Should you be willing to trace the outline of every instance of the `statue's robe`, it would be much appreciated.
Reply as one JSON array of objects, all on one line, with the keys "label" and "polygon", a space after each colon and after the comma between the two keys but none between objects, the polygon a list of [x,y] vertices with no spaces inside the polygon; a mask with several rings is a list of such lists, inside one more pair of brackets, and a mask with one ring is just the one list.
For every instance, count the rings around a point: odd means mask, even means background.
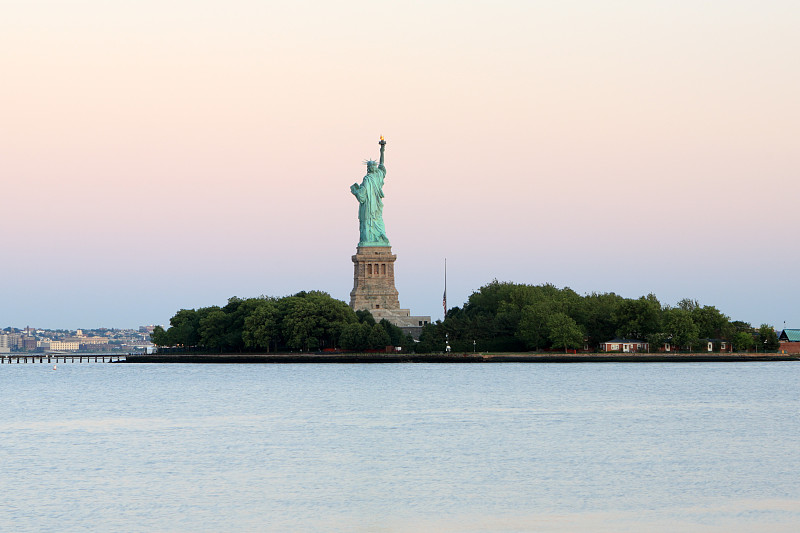
[{"label": "statue's robe", "polygon": [[386,170],[384,165],[379,165],[375,170],[366,174],[360,186],[352,188],[352,192],[359,201],[359,219],[360,239],[359,246],[389,246],[389,241],[387,237],[382,216],[383,203],[382,199],[384,195],[382,189],[384,182]]}]

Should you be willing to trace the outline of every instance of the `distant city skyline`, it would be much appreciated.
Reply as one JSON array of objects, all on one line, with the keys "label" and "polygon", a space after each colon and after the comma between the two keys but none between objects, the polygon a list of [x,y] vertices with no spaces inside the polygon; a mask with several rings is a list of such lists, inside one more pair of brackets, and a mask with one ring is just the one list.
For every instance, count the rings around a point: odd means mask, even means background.
[{"label": "distant city skyline", "polygon": [[612,292],[631,298],[653,293],[666,305],[689,297],[756,326],[800,327],[799,282],[794,270],[800,255],[789,241],[797,224],[793,206],[799,195],[800,76],[794,55],[800,47],[800,5],[790,1],[686,2],[427,2],[423,5],[356,1],[329,3],[316,0],[278,5],[250,0],[113,3],[89,0],[78,5],[46,0],[4,5],[0,28],[4,82],[0,88],[2,196],[0,226],[6,232],[0,326],[66,329],[164,324],[178,309],[223,305],[229,297],[280,296],[317,289],[348,302],[358,232],[357,211],[348,188],[365,175],[362,160],[378,156],[378,135],[387,137],[384,221],[397,260],[396,281],[401,306],[441,319],[444,257],[448,265],[448,305],[463,305],[471,292],[494,280],[572,287],[577,293]]}]

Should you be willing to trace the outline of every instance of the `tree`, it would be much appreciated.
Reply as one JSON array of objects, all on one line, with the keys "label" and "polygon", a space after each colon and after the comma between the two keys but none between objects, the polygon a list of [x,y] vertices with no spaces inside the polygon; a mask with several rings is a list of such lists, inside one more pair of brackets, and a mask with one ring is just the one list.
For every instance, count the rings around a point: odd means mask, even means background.
[{"label": "tree", "polygon": [[684,346],[691,345],[696,342],[699,337],[699,331],[697,327],[694,323],[690,312],[682,308],[669,309],[665,313],[665,331],[672,340],[672,344],[679,349]]},{"label": "tree", "polygon": [[384,348],[391,343],[389,335],[383,327],[379,324],[376,324],[371,327],[370,332],[367,338],[367,343],[370,349],[379,349]]},{"label": "tree", "polygon": [[356,322],[345,325],[340,336],[340,345],[347,350],[356,350],[360,351],[366,349],[367,345],[367,335],[371,330],[372,326],[366,323],[360,323]]},{"label": "tree", "polygon": [[524,342],[527,348],[535,350],[546,347],[550,339],[549,336],[550,331],[548,322],[551,312],[550,305],[544,302],[538,302],[527,306],[522,310],[516,334],[518,338]]},{"label": "tree", "polygon": [[169,337],[169,345],[188,347],[197,346],[199,343],[199,322],[202,314],[193,309],[189,310],[183,309],[177,312],[170,320],[170,327],[168,331]]},{"label": "tree", "polygon": [[445,345],[445,335],[441,328],[442,322],[437,320],[435,323],[430,323],[424,326],[420,336],[419,342],[416,347],[416,353],[436,353],[444,351]]},{"label": "tree", "polygon": [[365,309],[354,311],[358,321],[362,323],[365,322],[371,325],[376,323],[372,314],[369,310]]},{"label": "tree", "polygon": [[734,346],[737,351],[748,351],[754,346],[755,342],[752,334],[744,331],[739,331],[734,334],[733,341]]},{"label": "tree", "polygon": [[625,300],[617,307],[616,320],[618,324],[616,334],[622,337],[643,340],[650,334],[661,331],[662,308],[655,295],[651,293],[636,300]]},{"label": "tree", "polygon": [[549,332],[549,338],[554,346],[563,346],[566,353],[569,348],[580,348],[583,343],[583,334],[575,321],[564,313],[555,313],[548,318],[547,325]]},{"label": "tree", "polygon": [[778,336],[773,327],[767,324],[762,324],[758,329],[760,347],[765,351],[774,351],[778,349],[779,345],[779,341]]},{"label": "tree", "polygon": [[286,309],[281,325],[282,333],[288,347],[306,352],[312,347],[316,349],[318,345],[318,336],[320,332],[319,322],[314,304],[304,297],[295,296],[280,300]]},{"label": "tree", "polygon": [[404,353],[410,353],[416,351],[416,343],[413,338],[411,334],[405,334],[400,345]]},{"label": "tree", "polygon": [[650,348],[650,351],[656,351],[663,345],[668,342],[669,336],[668,334],[662,331],[648,334],[645,338]]},{"label": "tree", "polygon": [[404,338],[404,334],[402,329],[384,318],[378,324],[385,330],[388,335],[389,339],[388,345],[397,346],[401,346],[403,342]]},{"label": "tree", "polygon": [[728,317],[712,306],[695,306],[690,312],[693,321],[698,328],[698,336],[705,339],[718,338],[731,333],[730,321]]},{"label": "tree", "polygon": [[224,335],[224,349],[228,351],[237,351],[241,352],[246,346],[243,334],[246,320],[265,299],[263,298],[254,298],[242,299],[234,296],[229,299],[227,304],[222,309],[228,318]]},{"label": "tree", "polygon": [[318,349],[326,347],[335,347],[337,343],[345,325],[357,321],[355,313],[343,302],[332,298],[326,293],[316,291],[306,292],[290,297],[281,299],[278,304],[282,314],[281,329],[283,337],[290,348],[303,350]]},{"label": "tree", "polygon": [[602,343],[613,338],[616,334],[617,324],[614,318],[617,316],[619,307],[625,299],[614,293],[605,293],[603,294],[593,293],[584,297],[585,317],[585,321],[582,325],[585,327],[587,335],[592,346],[597,347]]},{"label": "tree", "polygon": [[229,319],[228,315],[221,308],[214,308],[207,313],[200,321],[199,326],[200,340],[200,344],[208,349],[223,351],[226,347],[226,336]]},{"label": "tree", "polygon": [[154,345],[163,347],[172,345],[169,339],[169,336],[162,326],[158,325],[160,326],[156,326],[150,336],[151,340]]},{"label": "tree", "polygon": [[242,335],[245,346],[249,348],[264,349],[269,353],[271,342],[277,345],[279,338],[280,326],[278,322],[278,310],[275,301],[266,299],[261,301],[257,307],[244,319],[244,326]]}]

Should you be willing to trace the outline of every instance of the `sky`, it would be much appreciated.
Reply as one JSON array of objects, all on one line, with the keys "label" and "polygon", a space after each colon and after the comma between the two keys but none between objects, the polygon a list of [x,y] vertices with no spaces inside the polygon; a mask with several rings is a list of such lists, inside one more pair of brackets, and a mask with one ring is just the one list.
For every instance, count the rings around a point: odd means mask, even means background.
[{"label": "sky", "polygon": [[0,327],[89,328],[166,324],[177,310],[225,304],[229,297],[281,296],[317,289],[349,302],[358,232],[357,204],[348,187],[364,178],[364,159],[377,158],[379,135],[387,137],[384,221],[397,259],[395,270],[401,305],[416,314],[442,318],[443,266],[446,257],[448,305],[463,305],[471,293],[493,280],[569,287],[581,294],[610,291],[632,299],[652,292],[667,306],[689,297],[746,323],[800,328],[797,228],[800,191],[800,68],[800,3],[793,1],[559,1],[437,0],[393,2],[358,1],[172,0],[107,1],[5,0],[0,8],[0,229],[3,233]]}]

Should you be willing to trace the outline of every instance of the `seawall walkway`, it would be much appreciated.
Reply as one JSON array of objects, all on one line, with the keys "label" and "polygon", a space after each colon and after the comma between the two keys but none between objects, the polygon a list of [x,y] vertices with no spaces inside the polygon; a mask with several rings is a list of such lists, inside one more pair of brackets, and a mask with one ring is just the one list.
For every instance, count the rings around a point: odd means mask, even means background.
[{"label": "seawall walkway", "polygon": [[780,354],[711,354],[707,353],[667,354],[620,354],[616,353],[564,354],[513,354],[509,353],[497,354],[464,353],[458,354],[403,354],[363,353],[312,354],[257,354],[181,355],[170,354],[130,355],[121,363],[176,363],[203,364],[270,363],[274,364],[321,363],[347,364],[362,363],[558,363],[657,362],[661,363],[726,362],[790,361],[800,361],[800,356]]}]

